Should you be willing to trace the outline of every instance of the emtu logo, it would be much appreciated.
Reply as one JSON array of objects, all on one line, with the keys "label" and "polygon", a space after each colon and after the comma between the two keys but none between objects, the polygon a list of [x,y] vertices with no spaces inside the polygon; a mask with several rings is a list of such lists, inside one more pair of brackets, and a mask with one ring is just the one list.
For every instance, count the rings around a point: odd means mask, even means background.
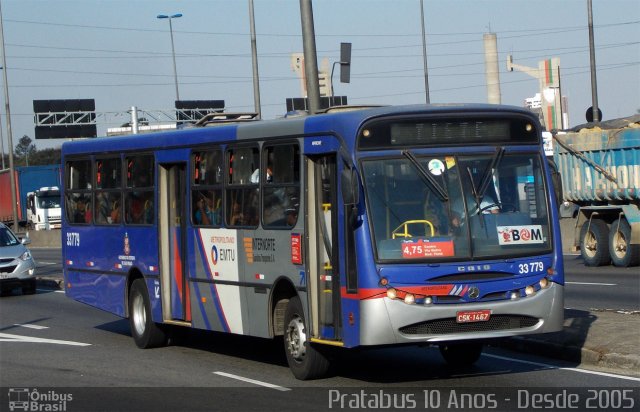
[{"label": "emtu logo", "polygon": [[213,265],[216,265],[218,261],[219,254],[216,245],[213,245],[211,249],[211,258]]}]

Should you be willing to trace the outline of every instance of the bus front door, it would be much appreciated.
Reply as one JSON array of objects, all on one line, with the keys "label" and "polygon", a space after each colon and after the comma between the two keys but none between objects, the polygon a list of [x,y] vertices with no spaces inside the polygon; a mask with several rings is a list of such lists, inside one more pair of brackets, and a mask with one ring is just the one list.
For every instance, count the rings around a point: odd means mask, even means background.
[{"label": "bus front door", "polygon": [[329,154],[311,157],[307,163],[307,185],[309,189],[307,195],[307,224],[308,248],[310,256],[309,263],[309,300],[313,332],[312,336],[317,339],[333,341],[341,341],[340,276],[338,262],[338,244],[337,237],[338,233],[337,202],[337,171],[335,154]]},{"label": "bus front door", "polygon": [[185,218],[186,168],[184,163],[177,164],[160,164],[159,183],[160,187],[159,194],[159,222],[161,265],[161,282],[163,317],[165,321],[191,322],[189,295],[189,285],[187,277],[186,256],[186,222]]}]

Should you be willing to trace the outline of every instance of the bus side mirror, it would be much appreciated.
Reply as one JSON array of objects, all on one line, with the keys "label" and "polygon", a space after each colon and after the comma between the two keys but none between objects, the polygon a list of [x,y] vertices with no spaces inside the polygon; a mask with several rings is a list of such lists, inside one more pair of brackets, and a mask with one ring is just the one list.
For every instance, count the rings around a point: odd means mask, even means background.
[{"label": "bus side mirror", "polygon": [[343,200],[345,205],[356,205],[359,201],[359,195],[358,178],[355,169],[344,169],[341,174],[341,188]]}]

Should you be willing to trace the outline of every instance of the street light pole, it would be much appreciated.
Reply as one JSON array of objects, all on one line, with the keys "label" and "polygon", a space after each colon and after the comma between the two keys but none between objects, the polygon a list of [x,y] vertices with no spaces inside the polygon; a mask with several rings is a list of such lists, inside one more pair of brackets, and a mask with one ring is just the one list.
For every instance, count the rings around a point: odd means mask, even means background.
[{"label": "street light pole", "polygon": [[2,62],[4,86],[5,108],[8,145],[10,178],[9,177],[10,182],[12,207],[13,223],[13,230],[17,232],[18,228],[17,202],[15,173],[13,153],[13,144],[11,124],[10,109],[9,96],[7,78],[6,52],[5,48],[2,13],[0,4],[0,44],[2,48]]},{"label": "street light pole", "polygon": [[179,95],[178,81],[176,63],[174,43],[172,25],[172,19],[182,17],[182,13],[178,13],[171,15],[165,15],[161,14],[156,17],[159,19],[168,19],[169,23],[170,30],[171,44],[173,64],[174,77],[176,97],[176,101],[180,100]]}]

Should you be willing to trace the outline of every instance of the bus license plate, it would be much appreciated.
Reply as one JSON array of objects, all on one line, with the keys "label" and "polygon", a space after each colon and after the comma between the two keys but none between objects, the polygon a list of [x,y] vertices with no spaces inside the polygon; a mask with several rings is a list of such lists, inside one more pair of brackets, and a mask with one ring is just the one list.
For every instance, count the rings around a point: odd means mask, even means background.
[{"label": "bus license plate", "polygon": [[491,312],[490,310],[481,310],[477,311],[465,311],[457,312],[457,323],[483,322],[489,320]]}]

